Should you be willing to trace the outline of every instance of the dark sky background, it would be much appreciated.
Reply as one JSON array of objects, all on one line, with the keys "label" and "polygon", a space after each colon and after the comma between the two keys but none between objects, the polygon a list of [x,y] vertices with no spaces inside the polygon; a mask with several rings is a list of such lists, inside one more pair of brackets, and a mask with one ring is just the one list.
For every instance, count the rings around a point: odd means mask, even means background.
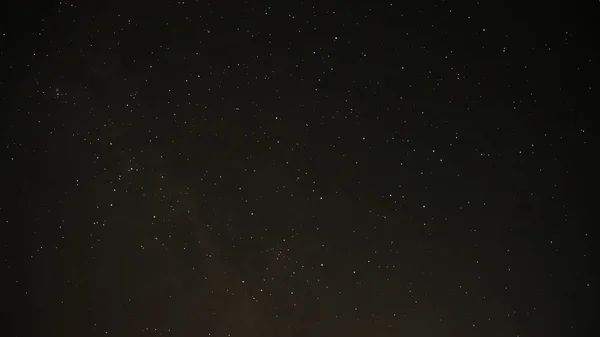
[{"label": "dark sky background", "polygon": [[420,1],[373,4],[337,1],[298,2],[218,1],[112,1],[3,4],[0,42],[1,187],[2,315],[10,320],[5,336],[201,336],[232,337],[539,336],[591,336],[596,314],[597,283],[593,275],[592,216],[593,116],[599,110],[597,79],[600,47],[591,17],[600,10],[598,1],[544,3],[531,9],[522,2]]}]

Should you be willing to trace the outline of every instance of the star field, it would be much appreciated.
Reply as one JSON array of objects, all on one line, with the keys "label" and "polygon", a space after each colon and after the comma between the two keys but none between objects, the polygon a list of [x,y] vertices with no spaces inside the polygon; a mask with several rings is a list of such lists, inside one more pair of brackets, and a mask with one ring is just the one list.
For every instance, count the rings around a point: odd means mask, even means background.
[{"label": "star field", "polygon": [[108,0],[97,5],[74,1],[49,2],[36,9],[4,9],[0,41],[3,189],[1,206],[3,265],[4,315],[12,320],[6,336],[349,336],[591,336],[597,298],[590,205],[594,124],[590,117],[598,108],[595,78],[600,47],[589,35],[591,20],[582,14],[598,11],[598,3],[529,9],[522,4],[486,4],[476,1],[434,1],[372,4],[353,2],[151,1],[146,3]]}]

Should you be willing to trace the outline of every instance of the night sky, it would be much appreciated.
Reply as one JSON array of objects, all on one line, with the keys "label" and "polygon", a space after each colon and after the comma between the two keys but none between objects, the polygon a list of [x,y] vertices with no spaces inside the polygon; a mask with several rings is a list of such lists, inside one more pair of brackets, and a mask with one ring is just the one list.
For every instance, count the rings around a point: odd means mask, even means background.
[{"label": "night sky", "polygon": [[598,1],[542,3],[540,7],[501,1],[407,1],[396,3],[324,1],[260,3],[256,1],[110,1],[92,3],[61,1],[3,5],[0,44],[1,168],[2,313],[10,322],[3,336],[83,337],[106,336],[321,337],[458,336],[591,336],[596,314],[597,283],[593,275],[592,195],[594,114],[599,111],[597,82],[600,39],[592,35],[593,15],[600,12]]}]

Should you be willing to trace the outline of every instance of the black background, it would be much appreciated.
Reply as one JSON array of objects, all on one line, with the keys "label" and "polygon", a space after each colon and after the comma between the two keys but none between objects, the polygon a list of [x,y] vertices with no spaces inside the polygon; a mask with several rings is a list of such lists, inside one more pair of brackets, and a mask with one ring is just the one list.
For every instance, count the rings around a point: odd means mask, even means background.
[{"label": "black background", "polygon": [[596,312],[597,285],[590,268],[594,263],[592,219],[593,135],[599,39],[592,34],[598,2],[528,4],[466,1],[414,1],[380,4],[333,1],[272,3],[246,2],[106,1],[101,4],[47,1],[40,3],[3,3],[0,43],[2,174],[2,287],[7,336],[552,336],[591,336]]}]

